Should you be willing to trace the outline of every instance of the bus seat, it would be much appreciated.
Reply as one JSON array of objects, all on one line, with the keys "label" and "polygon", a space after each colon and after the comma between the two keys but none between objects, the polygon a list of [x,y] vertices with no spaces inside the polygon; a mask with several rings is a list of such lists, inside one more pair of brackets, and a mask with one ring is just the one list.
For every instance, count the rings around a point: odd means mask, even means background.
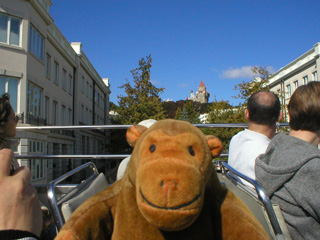
[{"label": "bus seat", "polygon": [[280,207],[276,204],[272,204],[270,200],[266,194],[264,190],[257,181],[253,180],[242,174],[237,171],[224,162],[222,165],[222,174],[224,183],[227,189],[231,190],[235,194],[245,203],[260,222],[272,240],[292,240],[290,235],[286,224],[282,215]]},{"label": "bus seat", "polygon": [[[48,195],[49,205],[53,215],[58,232],[67,220],[68,220],[77,207],[79,207],[85,200],[108,187],[108,183],[103,173],[99,174],[94,163],[91,162],[84,164],[73,170],[67,173],[55,180],[49,183],[48,188]],[[66,179],[72,176],[76,173],[88,168],[91,168],[93,174],[91,175],[80,183],[71,188],[71,190],[61,196],[58,196],[59,190],[63,184],[58,184]]]}]

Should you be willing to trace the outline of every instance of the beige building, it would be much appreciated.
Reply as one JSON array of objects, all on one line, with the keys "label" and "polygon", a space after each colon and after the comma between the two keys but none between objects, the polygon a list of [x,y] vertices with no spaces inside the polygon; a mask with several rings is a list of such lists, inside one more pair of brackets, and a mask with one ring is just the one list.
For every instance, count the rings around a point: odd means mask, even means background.
[{"label": "beige building", "polygon": [[[15,112],[22,118],[17,126],[42,125],[98,125],[109,124],[109,99],[110,89],[109,80],[101,78],[84,53],[80,42],[69,43],[55,25],[49,13],[49,9],[52,4],[50,0],[0,0],[0,94],[7,92],[11,95],[10,100]],[[29,155],[52,154],[96,154],[103,153],[107,139],[105,132],[93,131],[82,131],[72,132],[68,130],[62,131],[55,131],[42,132],[37,131],[29,132],[16,132],[19,143],[15,150],[17,154]],[[46,183],[74,166],[74,161],[35,159],[31,160],[21,160],[24,165],[28,164],[32,171],[32,178],[34,183]]]},{"label": "beige building", "polygon": [[[283,67],[273,74],[269,82],[271,91],[279,93],[282,98],[282,102],[283,106],[287,106],[289,102],[291,96],[295,90],[300,86],[306,84],[310,81],[319,81],[318,72],[319,74],[320,60],[319,58],[320,54],[320,43],[316,43],[313,48],[308,51],[287,65]],[[287,116],[286,111],[285,114]],[[287,111],[287,109],[284,110]]]}]

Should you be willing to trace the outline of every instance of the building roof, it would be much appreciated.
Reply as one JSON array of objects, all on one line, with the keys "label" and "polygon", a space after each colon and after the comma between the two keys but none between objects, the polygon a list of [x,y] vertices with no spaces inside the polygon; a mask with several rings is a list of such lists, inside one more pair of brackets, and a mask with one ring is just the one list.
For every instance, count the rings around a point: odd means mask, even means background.
[{"label": "building roof", "polygon": [[205,87],[205,85],[202,79],[201,82],[199,86],[200,87]]}]

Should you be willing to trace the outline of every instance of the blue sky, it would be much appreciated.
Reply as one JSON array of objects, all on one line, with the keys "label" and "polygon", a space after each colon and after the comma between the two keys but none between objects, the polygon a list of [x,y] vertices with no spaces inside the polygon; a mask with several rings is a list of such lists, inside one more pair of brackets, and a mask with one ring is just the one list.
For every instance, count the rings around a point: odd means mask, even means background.
[{"label": "blue sky", "polygon": [[314,44],[320,41],[319,21],[320,1],[315,0],[171,0],[53,0],[50,12],[57,26],[69,42],[82,42],[84,51],[87,56],[102,78],[106,77],[110,78],[111,92],[110,100],[117,104],[118,100],[117,96],[125,94],[123,90],[118,88],[128,80],[132,83],[132,77],[130,71],[138,66],[138,60],[151,54],[153,61],[151,72],[151,79],[155,86],[166,88],[161,95],[161,99],[170,99],[174,101],[183,100],[190,96],[190,90],[196,91],[202,79],[211,95],[209,101],[220,100],[227,100],[235,106],[240,101],[231,97],[238,94],[233,87],[244,80],[252,79],[250,68],[255,65],[260,66],[268,66],[272,72],[284,66],[312,48]]}]

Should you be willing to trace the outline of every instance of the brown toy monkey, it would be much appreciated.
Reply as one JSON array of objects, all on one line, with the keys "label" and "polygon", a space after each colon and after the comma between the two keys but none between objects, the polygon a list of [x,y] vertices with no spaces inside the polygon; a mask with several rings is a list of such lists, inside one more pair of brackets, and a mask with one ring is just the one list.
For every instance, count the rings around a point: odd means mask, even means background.
[{"label": "brown toy monkey", "polygon": [[139,125],[132,126],[127,132],[127,140],[134,149],[124,177],[105,190],[90,198],[77,209],[55,239],[103,239],[126,240],[189,239],[232,239],[236,240],[253,239],[269,239],[263,228],[242,201],[220,184],[212,163],[212,158],[221,154],[222,146],[221,140],[213,136],[204,136],[200,130],[187,122],[175,120],[163,120],[156,123],[148,129]]}]

